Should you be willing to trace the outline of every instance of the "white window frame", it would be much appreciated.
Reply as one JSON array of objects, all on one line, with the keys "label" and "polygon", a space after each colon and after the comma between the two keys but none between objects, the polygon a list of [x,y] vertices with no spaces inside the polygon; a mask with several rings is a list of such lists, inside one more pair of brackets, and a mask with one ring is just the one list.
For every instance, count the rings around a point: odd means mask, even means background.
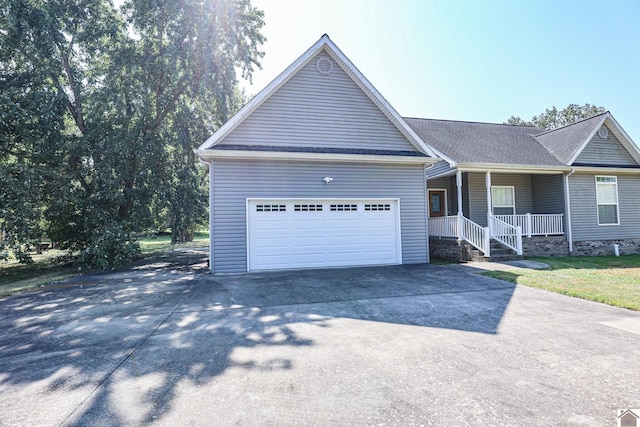
[{"label": "white window frame", "polygon": [[[513,186],[505,186],[495,185],[497,186],[492,185],[491,188],[491,212],[495,215],[496,215],[494,209],[495,208],[512,208],[514,212],[510,215],[516,215],[516,208],[515,191],[515,187]],[[511,206],[496,206],[495,204],[495,200],[494,189],[498,189],[499,188],[508,188],[510,189],[512,193],[513,205]]]},{"label": "white window frame", "polygon": [[[595,175],[596,197],[596,211],[598,223],[598,226],[613,226],[620,225],[620,213],[619,198],[617,176],[609,176]],[[598,185],[614,185],[615,187],[616,200],[615,204],[611,203],[601,203],[598,199]],[[599,206],[616,206],[616,223],[600,223],[600,217]],[[598,178],[602,178],[613,179],[615,182],[598,182]]]}]

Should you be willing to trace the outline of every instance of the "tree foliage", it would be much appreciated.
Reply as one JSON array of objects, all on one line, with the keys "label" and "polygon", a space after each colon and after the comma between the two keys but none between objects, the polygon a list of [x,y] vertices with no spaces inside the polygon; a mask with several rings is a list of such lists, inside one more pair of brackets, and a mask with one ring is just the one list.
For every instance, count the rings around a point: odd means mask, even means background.
[{"label": "tree foliage", "polygon": [[550,109],[546,109],[544,113],[534,116],[530,121],[526,121],[517,116],[513,116],[508,119],[506,123],[513,125],[518,125],[535,126],[541,129],[550,130],[565,126],[580,120],[588,118],[600,113],[607,112],[605,108],[592,105],[587,103],[583,105],[573,104],[569,104],[566,108],[559,110],[554,106]]},{"label": "tree foliage", "polygon": [[11,253],[27,261],[29,248],[45,234],[63,248],[82,251],[88,263],[105,269],[124,263],[136,253],[130,233],[169,225],[176,240],[187,236],[206,219],[206,194],[203,183],[206,172],[191,151],[239,107],[238,73],[249,79],[261,56],[263,14],[246,0],[128,0],[118,11],[109,0],[59,0],[51,3],[32,0],[5,0],[0,10],[0,134],[2,138],[0,174],[3,184],[0,212],[0,257],[6,258]]}]

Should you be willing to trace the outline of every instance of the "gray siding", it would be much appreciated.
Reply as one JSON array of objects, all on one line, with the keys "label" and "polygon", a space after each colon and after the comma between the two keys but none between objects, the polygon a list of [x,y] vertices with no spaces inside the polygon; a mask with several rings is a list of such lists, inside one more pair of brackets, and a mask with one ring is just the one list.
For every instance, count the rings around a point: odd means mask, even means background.
[{"label": "gray siding", "polygon": [[[221,145],[233,144],[282,146],[348,148],[417,151],[414,147],[343,70],[325,52],[321,52],[279,89],[241,124],[225,138]],[[327,75],[320,74],[315,66],[318,57],[326,58],[333,63],[333,71]]]},{"label": "gray siding", "polygon": [[531,186],[533,198],[533,211],[529,213],[546,214],[565,214],[563,175],[531,175]]},{"label": "gray siding", "polygon": [[[485,173],[468,173],[463,178],[463,185],[468,191],[467,202],[463,201],[463,208],[465,215],[471,220],[483,226],[487,226],[487,197]],[[491,176],[492,185],[499,186],[514,186],[516,210],[516,214],[533,213],[533,203],[531,181],[530,175],[520,174],[501,174],[493,173]]]},{"label": "gray siding", "polygon": [[573,241],[592,240],[606,240],[617,239],[640,238],[640,176],[617,176],[620,225],[612,225],[598,226],[596,194],[595,174],[576,174],[569,177],[571,213]]},{"label": "gray siding", "polygon": [[610,130],[609,131],[607,138],[603,139],[596,134],[576,159],[575,163],[588,164],[624,165],[637,165],[634,159]]},{"label": "gray siding", "polygon": [[429,178],[431,177],[440,175],[447,172],[451,171],[451,168],[448,162],[444,161],[440,161],[440,162],[434,164],[426,170],[426,177]]},{"label": "gray siding", "polygon": [[[362,164],[324,164],[300,162],[281,162],[217,160],[212,163],[213,183],[213,222],[212,227],[213,255],[212,265],[215,272],[243,272],[247,270],[246,223],[246,198],[258,197],[265,198],[400,198],[402,255],[404,264],[428,262],[428,245],[426,211],[426,185],[423,166],[366,165]],[[321,179],[329,175],[335,179],[330,186]]]},{"label": "gray siding", "polygon": [[447,203],[448,215],[457,215],[457,189],[455,180],[455,176],[451,177],[444,177],[431,180],[427,181],[427,189],[445,189],[447,194]]},{"label": "gray siding", "polygon": [[[463,181],[463,186],[466,180],[466,184],[468,191],[468,208],[464,215],[471,220],[482,226],[487,226],[487,203],[486,190],[485,173],[468,173],[465,181]],[[464,199],[463,201],[463,207],[465,204]]]}]

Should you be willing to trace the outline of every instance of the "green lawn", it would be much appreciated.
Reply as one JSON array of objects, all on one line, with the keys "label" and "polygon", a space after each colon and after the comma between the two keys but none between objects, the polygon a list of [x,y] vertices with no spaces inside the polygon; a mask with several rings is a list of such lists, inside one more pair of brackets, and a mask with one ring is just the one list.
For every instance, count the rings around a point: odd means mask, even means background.
[{"label": "green lawn", "polygon": [[[0,261],[0,298],[21,292],[45,286],[87,272],[86,267],[79,267],[69,260],[66,252],[53,249],[46,251],[41,254],[33,254],[33,264],[19,264],[15,259],[8,262]],[[141,249],[143,258],[152,256],[172,248],[191,247],[202,247],[208,245],[208,233],[195,233],[194,241],[182,244],[171,245],[170,236],[148,237],[138,239]]]},{"label": "green lawn", "polygon": [[487,276],[519,284],[555,292],[571,296],[640,311],[640,255],[629,255],[617,257],[612,256],[600,257],[568,257],[546,258],[530,258],[531,260],[538,261],[548,264],[550,268],[543,270],[538,270],[515,268],[505,271],[494,271],[482,273]]}]

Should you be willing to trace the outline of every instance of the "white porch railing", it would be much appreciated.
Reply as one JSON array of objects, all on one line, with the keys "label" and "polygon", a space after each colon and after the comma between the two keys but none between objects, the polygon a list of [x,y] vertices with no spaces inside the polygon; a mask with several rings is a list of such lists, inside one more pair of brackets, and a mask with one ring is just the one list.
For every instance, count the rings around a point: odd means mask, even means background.
[{"label": "white porch railing", "polygon": [[468,219],[463,216],[450,216],[429,218],[429,236],[434,237],[453,237],[465,240],[473,246],[484,253],[486,257],[490,257],[490,239],[488,227],[483,227]]},{"label": "white porch railing", "polygon": [[523,255],[522,242],[522,228],[519,226],[514,226],[500,219],[493,215],[489,214],[488,216],[489,222],[490,237],[496,240],[515,251],[519,255]]},{"label": "white porch railing", "polygon": [[495,215],[494,217],[514,227],[521,227],[523,235],[530,237],[536,235],[564,235],[563,220],[563,214],[527,214],[522,215]]},{"label": "white porch railing", "polygon": [[482,227],[474,222],[460,215],[459,220],[460,237],[468,242],[479,250],[483,252],[486,257],[490,257],[490,235],[488,227]]},{"label": "white porch railing", "polygon": [[429,218],[429,235],[433,237],[458,237],[458,215],[454,216],[449,216],[437,217]]}]

